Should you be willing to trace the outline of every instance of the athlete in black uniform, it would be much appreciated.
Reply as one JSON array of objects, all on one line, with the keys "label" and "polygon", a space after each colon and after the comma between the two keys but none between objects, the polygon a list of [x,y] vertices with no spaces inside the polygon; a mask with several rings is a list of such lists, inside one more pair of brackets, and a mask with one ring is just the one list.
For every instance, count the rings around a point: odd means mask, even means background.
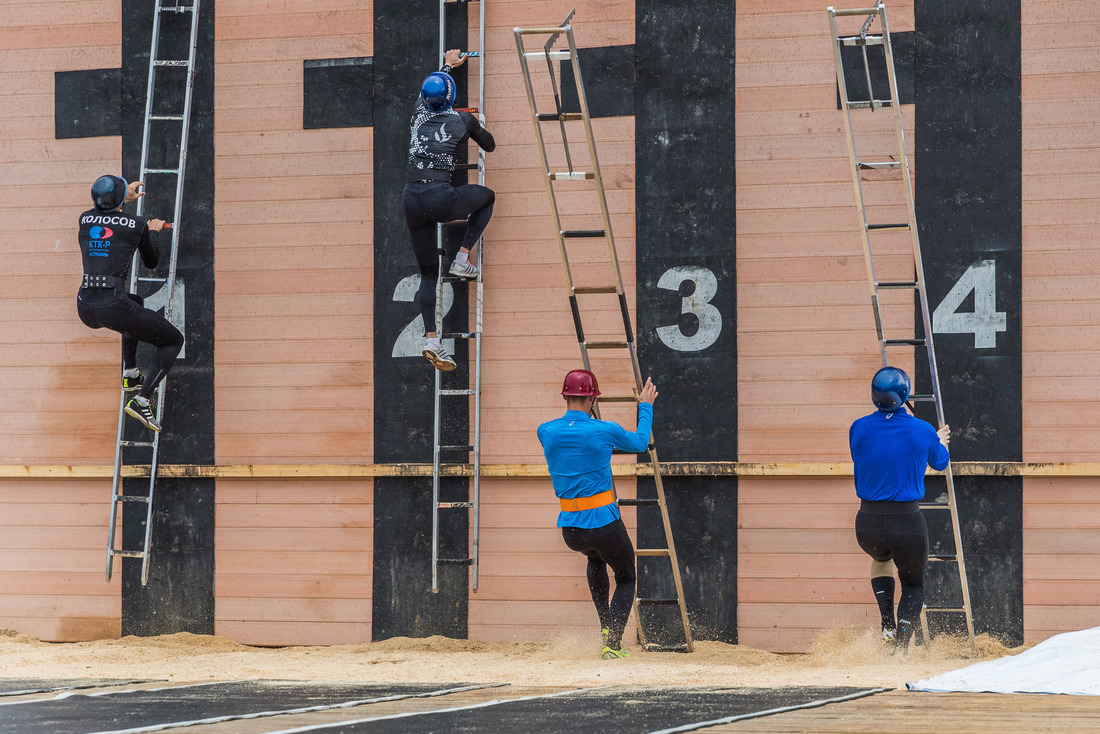
[{"label": "athlete in black uniform", "polygon": [[[163,220],[143,218],[122,213],[122,205],[145,195],[137,191],[143,182],[129,184],[119,176],[105,175],[96,180],[91,189],[95,208],[80,214],[78,239],[83,261],[83,281],[77,295],[77,311],[82,322],[92,328],[109,328],[122,334],[123,389],[128,392],[139,391],[125,406],[125,412],[156,432],[162,430],[151,409],[150,397],[158,384],[167,374],[184,343],[183,334],[163,316],[143,306],[143,298],[128,292],[131,263],[136,249],[147,268],[154,268],[159,261],[158,234],[164,225]],[[136,365],[137,342],[152,343],[156,348],[147,380],[143,378]]]},{"label": "athlete in black uniform", "polygon": [[460,250],[449,270],[450,274],[466,278],[477,278],[478,268],[470,262],[470,250],[475,246],[491,217],[495,198],[494,190],[475,184],[452,187],[451,177],[455,167],[455,152],[471,138],[488,153],[495,149],[494,138],[470,112],[452,109],[456,94],[455,82],[448,72],[464,63],[465,59],[458,50],[448,50],[441,71],[431,73],[423,83],[419,100],[412,116],[407,182],[403,192],[403,203],[414,251],[421,274],[418,298],[427,339],[422,354],[440,371],[452,371],[456,366],[454,359],[446,352],[435,330],[436,287],[439,276],[436,223],[466,219],[467,228]]}]

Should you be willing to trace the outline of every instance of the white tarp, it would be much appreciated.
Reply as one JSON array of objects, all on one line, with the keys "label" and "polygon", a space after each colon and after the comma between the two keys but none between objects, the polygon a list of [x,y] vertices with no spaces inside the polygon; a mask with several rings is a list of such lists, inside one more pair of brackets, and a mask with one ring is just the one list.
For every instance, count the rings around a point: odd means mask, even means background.
[{"label": "white tarp", "polygon": [[1100,627],[1057,635],[1019,654],[974,664],[962,669],[906,685],[909,690],[947,692],[1036,693],[1088,695],[1100,695]]}]

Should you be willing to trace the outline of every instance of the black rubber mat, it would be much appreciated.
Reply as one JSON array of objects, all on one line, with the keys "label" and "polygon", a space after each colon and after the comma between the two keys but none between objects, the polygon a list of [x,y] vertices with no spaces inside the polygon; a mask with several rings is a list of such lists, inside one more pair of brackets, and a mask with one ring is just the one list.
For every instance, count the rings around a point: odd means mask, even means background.
[{"label": "black rubber mat", "polygon": [[0,696],[10,696],[69,690],[158,682],[156,679],[75,679],[10,678],[0,678]]},{"label": "black rubber mat", "polygon": [[317,707],[332,708],[355,701],[365,703],[395,698],[443,694],[452,690],[482,687],[474,684],[421,684],[309,683],[253,680],[179,686],[95,695],[77,694],[63,698],[18,702],[0,707],[0,732],[16,734],[85,734],[89,732],[124,731],[139,731],[146,728],[163,728],[170,723],[179,725],[258,717]]},{"label": "black rubber mat", "polygon": [[429,713],[378,718],[371,720],[359,716],[318,731],[338,731],[344,734],[424,734],[428,732],[493,732],[531,732],[629,734],[670,730],[689,731],[706,721],[713,725],[735,717],[749,718],[789,707],[810,707],[873,694],[886,690],[844,687],[752,688],[718,687],[672,688],[634,688],[612,687],[555,695],[528,697],[491,705],[481,705]]}]

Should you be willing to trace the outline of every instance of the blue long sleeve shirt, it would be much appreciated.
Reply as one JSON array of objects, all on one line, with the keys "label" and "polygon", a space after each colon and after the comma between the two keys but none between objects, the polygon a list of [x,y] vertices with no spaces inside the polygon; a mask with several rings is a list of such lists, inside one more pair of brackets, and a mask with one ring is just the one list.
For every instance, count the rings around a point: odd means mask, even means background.
[{"label": "blue long sleeve shirt", "polygon": [[849,432],[850,450],[854,465],[856,493],[860,499],[876,501],[910,501],[923,499],[924,494],[924,478],[926,464],[937,470],[945,469],[949,461],[949,452],[939,441],[935,428],[930,424],[909,414],[903,408],[893,413],[878,411],[858,419],[852,425]]},{"label": "blue long sleeve shirt", "polygon": [[[567,410],[563,417],[541,424],[537,430],[551,476],[556,496],[564,499],[591,496],[613,489],[610,461],[613,448],[637,453],[647,449],[652,425],[653,407],[648,403],[640,403],[638,409],[637,430],[631,433],[614,422],[598,420],[581,411]],[[617,505],[613,504],[589,510],[559,512],[557,527],[597,528],[611,523],[621,516]]]}]

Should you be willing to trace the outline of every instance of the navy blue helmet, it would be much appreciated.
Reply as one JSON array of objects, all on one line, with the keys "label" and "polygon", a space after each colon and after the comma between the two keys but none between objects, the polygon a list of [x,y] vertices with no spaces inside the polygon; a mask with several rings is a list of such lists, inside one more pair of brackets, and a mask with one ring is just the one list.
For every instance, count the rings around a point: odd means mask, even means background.
[{"label": "navy blue helmet", "polygon": [[450,109],[456,99],[456,87],[454,79],[448,73],[436,71],[429,75],[423,82],[421,92],[421,99],[426,107],[434,112],[442,112]]},{"label": "navy blue helmet", "polygon": [[112,175],[105,175],[98,178],[92,185],[91,194],[94,205],[97,210],[104,212],[110,212],[119,209],[125,201],[128,185],[125,179]]},{"label": "navy blue helmet", "polygon": [[872,379],[871,391],[873,404],[882,412],[895,412],[901,408],[909,396],[911,387],[910,379],[904,371],[896,367],[888,366],[877,371]]}]

